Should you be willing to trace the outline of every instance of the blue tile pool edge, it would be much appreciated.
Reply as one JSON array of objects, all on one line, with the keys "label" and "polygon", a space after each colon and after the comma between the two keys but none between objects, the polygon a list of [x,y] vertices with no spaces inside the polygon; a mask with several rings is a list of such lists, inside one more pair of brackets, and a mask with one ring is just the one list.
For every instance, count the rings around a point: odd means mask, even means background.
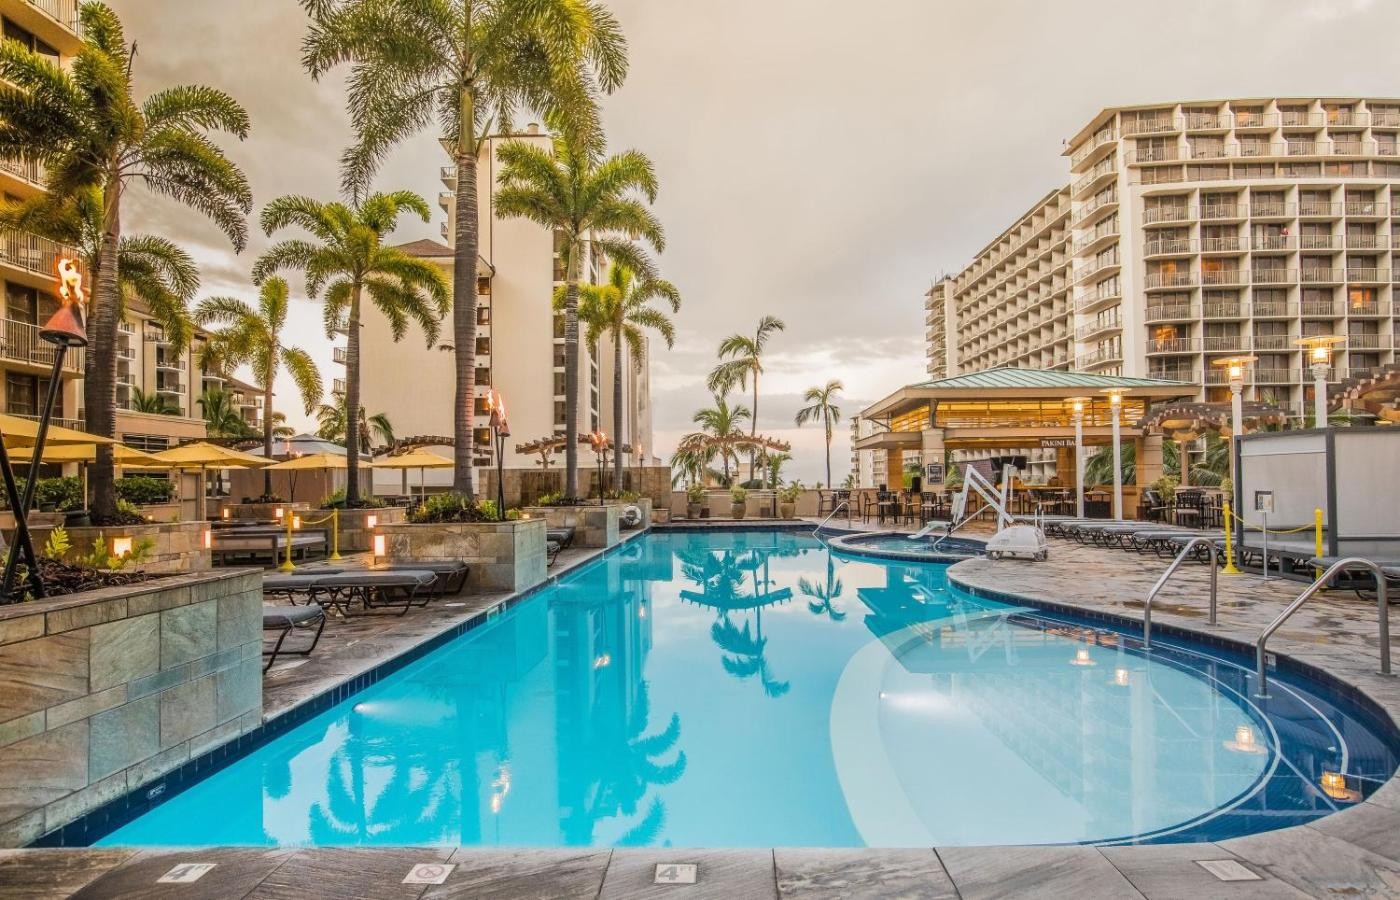
[{"label": "blue tile pool edge", "polygon": [[63,848],[90,847],[98,840],[250,754],[289,731],[467,633],[492,620],[564,579],[594,566],[647,534],[650,528],[623,533],[618,542],[560,573],[549,575],[538,584],[508,596],[398,654],[267,719],[257,727],[208,751],[45,834],[28,844],[26,848]]},{"label": "blue tile pool edge", "polygon": [[[1274,661],[1273,670],[1289,674],[1311,683],[1336,699],[1347,703],[1373,717],[1376,725],[1388,733],[1381,736],[1400,748],[1400,728],[1390,710],[1359,687],[1333,673],[1280,652],[1271,650]],[[1142,621],[1125,615],[1087,609],[1065,601],[1052,601],[1005,591],[971,585],[955,576],[955,567],[950,567],[947,574],[949,584],[975,597],[1010,605],[1022,605],[1060,616],[1071,624],[1091,625],[1101,623],[1130,638],[1141,635]],[[1204,646],[1244,661],[1251,671],[1254,666],[1254,646],[1235,639],[1153,620],[1153,635],[1170,636],[1191,645]]]}]

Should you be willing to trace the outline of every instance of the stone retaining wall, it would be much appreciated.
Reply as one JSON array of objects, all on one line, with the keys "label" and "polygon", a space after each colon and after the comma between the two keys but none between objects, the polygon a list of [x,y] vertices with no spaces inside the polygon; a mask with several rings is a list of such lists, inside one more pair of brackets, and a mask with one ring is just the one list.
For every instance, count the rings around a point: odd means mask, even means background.
[{"label": "stone retaining wall", "polygon": [[550,507],[527,507],[522,509],[522,514],[527,515],[532,519],[543,519],[552,528],[574,527],[575,531],[573,546],[583,548],[606,548],[615,545],[619,539],[619,515],[622,507],[615,505],[602,506]]},{"label": "stone retaining wall", "polygon": [[[310,512],[310,503],[300,501],[293,503],[221,503],[219,515],[225,518],[233,520],[254,520],[263,521],[275,519],[274,513],[279,509],[292,509],[302,512]],[[225,517],[224,512],[229,514]]]},{"label": "stone retaining wall", "polygon": [[[407,510],[400,507],[385,507],[376,509],[353,509],[340,511],[340,519],[339,549],[341,553],[365,551],[371,549],[373,534],[379,530],[379,526],[402,523],[406,520]],[[331,514],[329,510],[317,510],[308,514],[310,518],[319,519]],[[367,519],[373,517],[378,521],[372,530],[367,524]],[[330,528],[331,523],[327,522],[317,527]]]},{"label": "stone retaining wall", "polygon": [[468,587],[477,592],[518,591],[527,589],[544,581],[546,576],[546,522],[541,519],[523,519],[512,521],[479,523],[393,524],[379,526],[376,531],[386,536],[386,558],[392,562],[433,561],[461,561],[470,564]]},{"label": "stone retaining wall", "polygon": [[[66,528],[71,547],[64,559],[71,562],[92,552],[94,540],[101,538],[110,550],[114,538],[130,537],[134,543],[145,538],[154,541],[154,546],[147,560],[132,567],[154,574],[204,572],[212,568],[211,550],[205,547],[205,534],[209,529],[208,523],[194,522],[153,523],[144,525],[99,527],[93,526]],[[31,528],[36,551],[42,553],[52,528]]]},{"label": "stone retaining wall", "polygon": [[0,607],[0,847],[22,846],[209,750],[257,727],[261,721],[261,573],[244,570],[164,578],[141,584]]}]

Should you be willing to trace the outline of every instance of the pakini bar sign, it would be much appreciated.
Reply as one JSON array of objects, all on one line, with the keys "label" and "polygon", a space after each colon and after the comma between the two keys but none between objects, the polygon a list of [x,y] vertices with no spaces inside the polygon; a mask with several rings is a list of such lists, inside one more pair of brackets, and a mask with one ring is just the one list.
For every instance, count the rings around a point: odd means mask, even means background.
[{"label": "pakini bar sign", "polygon": [[1039,437],[1039,448],[1054,448],[1075,447],[1075,440],[1073,437]]}]

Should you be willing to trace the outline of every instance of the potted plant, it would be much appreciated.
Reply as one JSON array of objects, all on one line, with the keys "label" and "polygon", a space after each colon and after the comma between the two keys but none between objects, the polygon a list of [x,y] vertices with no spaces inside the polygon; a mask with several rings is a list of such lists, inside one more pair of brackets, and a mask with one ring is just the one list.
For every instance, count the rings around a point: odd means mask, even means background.
[{"label": "potted plant", "polygon": [[741,486],[736,486],[730,489],[731,497],[731,518],[736,519],[741,519],[745,516],[747,497],[747,489]]},{"label": "potted plant", "polygon": [[781,519],[794,519],[797,501],[804,489],[800,482],[795,481],[777,491],[779,504],[778,511]]},{"label": "potted plant", "polygon": [[693,483],[686,489],[687,503],[687,518],[692,519],[700,519],[705,497],[705,491],[703,486],[698,483]]}]

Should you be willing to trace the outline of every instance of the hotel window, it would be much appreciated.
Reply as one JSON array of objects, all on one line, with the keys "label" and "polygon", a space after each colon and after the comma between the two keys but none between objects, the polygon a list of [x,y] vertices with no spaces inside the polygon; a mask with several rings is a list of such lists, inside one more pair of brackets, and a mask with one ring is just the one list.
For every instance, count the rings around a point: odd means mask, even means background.
[{"label": "hotel window", "polygon": [[1376,308],[1378,295],[1376,289],[1371,287],[1350,287],[1347,292],[1347,301],[1348,309],[1352,311],[1366,311]]},{"label": "hotel window", "polygon": [[566,394],[565,373],[553,373],[553,394],[556,396],[562,396]]},{"label": "hotel window", "polygon": [[490,349],[491,343],[489,337],[478,337],[476,340],[476,347],[475,351],[476,355],[481,356],[490,355]]},{"label": "hotel window", "polygon": [[489,385],[491,381],[490,369],[485,367],[477,367],[475,371],[475,383],[478,385]]},{"label": "hotel window", "polygon": [[1244,157],[1260,157],[1269,155],[1269,142],[1267,137],[1256,136],[1239,137],[1239,156]]},{"label": "hotel window", "polygon": [[1217,136],[1199,137],[1189,138],[1192,159],[1219,159],[1225,156],[1224,138]]},{"label": "hotel window", "polygon": [[1400,176],[1400,163],[1385,161],[1372,162],[1372,172],[1377,177],[1391,178]]},{"label": "hotel window", "polygon": [[485,397],[477,397],[474,401],[474,415],[479,416],[488,416],[491,412]]},{"label": "hotel window", "polygon": [[1233,111],[1236,128],[1259,127],[1264,124],[1264,113],[1262,107],[1234,107]]},{"label": "hotel window", "polygon": [[488,277],[479,277],[477,279],[477,294],[480,296],[489,296],[491,292],[491,279]]},{"label": "hotel window", "polygon": [[1230,176],[1229,165],[1216,165],[1214,166],[1188,166],[1186,170],[1186,181],[1205,181],[1228,180]]},{"label": "hotel window", "polygon": [[1296,178],[1320,177],[1322,169],[1320,162],[1304,163],[1291,162],[1281,164],[1280,172],[1283,177]]},{"label": "hotel window", "polygon": [[1275,170],[1274,164],[1236,164],[1233,168],[1235,178],[1255,180],[1273,179]]},{"label": "hotel window", "polygon": [[6,283],[6,318],[15,321],[35,325],[39,324],[38,291],[33,288],[11,283]]},{"label": "hotel window", "polygon": [[1364,176],[1367,172],[1367,167],[1365,163],[1342,162],[1338,163],[1329,162],[1325,166],[1325,174],[1329,176],[1339,176],[1343,177],[1356,176]]},{"label": "hotel window", "polygon": [[7,19],[4,23],[3,33],[6,39],[17,41],[55,66],[59,65],[60,55],[56,49],[35,37],[32,33],[11,21]]},{"label": "hotel window", "polygon": [[1239,213],[1238,194],[1233,193],[1214,192],[1201,194],[1201,211],[1202,217],[1210,217],[1233,216]]},{"label": "hotel window", "polygon": [[476,324],[481,325],[489,325],[491,320],[491,311],[489,305],[478,305],[476,308]]},{"label": "hotel window", "polygon": [[490,447],[491,443],[491,432],[490,428],[477,428],[473,430],[474,438],[474,443],[478,446],[483,446]]}]

